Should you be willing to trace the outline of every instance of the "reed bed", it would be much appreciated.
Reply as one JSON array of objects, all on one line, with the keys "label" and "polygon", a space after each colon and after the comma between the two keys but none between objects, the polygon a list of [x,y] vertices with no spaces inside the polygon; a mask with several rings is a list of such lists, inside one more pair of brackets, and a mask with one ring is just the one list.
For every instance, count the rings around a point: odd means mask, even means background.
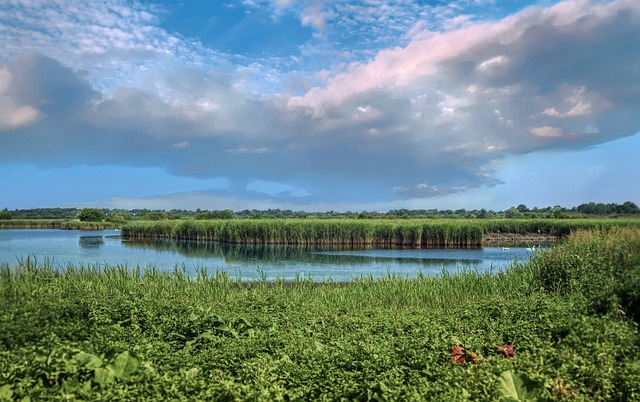
[{"label": "reed bed", "polygon": [[356,246],[377,245],[386,246],[429,247],[481,247],[483,233],[481,226],[471,221],[445,222],[418,220],[414,221],[364,220],[337,219],[329,220],[293,219],[282,220],[266,219],[248,219],[246,220],[221,220],[199,221],[195,220],[154,222],[136,222],[124,226],[122,232],[123,236],[133,238],[168,238],[182,240],[213,241],[221,242],[255,244],[343,245]]},{"label": "reed bed", "polygon": [[566,237],[576,230],[605,230],[612,227],[640,227],[640,219],[630,218],[614,218],[610,219],[600,218],[589,218],[587,219],[490,219],[482,220],[481,223],[485,234],[503,234],[507,233],[524,235],[531,234],[536,234],[553,236],[558,237]]},{"label": "reed bed", "polygon": [[484,238],[492,234],[506,234],[563,237],[578,229],[602,229],[614,226],[633,227],[640,227],[640,220],[626,219],[524,220],[507,219],[475,220],[444,219],[440,220],[408,220],[304,219],[247,219],[245,220],[196,220],[152,222],[146,221],[133,222],[124,226],[122,232],[123,236],[131,238],[166,238],[182,240],[212,241],[234,243],[260,244],[341,245],[358,246],[447,247],[473,248],[482,246]]},{"label": "reed bed", "polygon": [[52,219],[12,219],[10,220],[0,220],[0,229],[51,229],[74,230],[92,230],[111,229],[117,226],[111,222],[88,222],[76,220]]}]

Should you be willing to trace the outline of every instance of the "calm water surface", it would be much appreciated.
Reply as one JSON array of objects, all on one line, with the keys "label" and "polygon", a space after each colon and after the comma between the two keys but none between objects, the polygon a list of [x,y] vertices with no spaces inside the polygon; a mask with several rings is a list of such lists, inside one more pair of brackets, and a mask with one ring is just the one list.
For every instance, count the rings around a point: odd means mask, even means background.
[{"label": "calm water surface", "polygon": [[327,280],[344,281],[370,275],[375,278],[391,275],[415,278],[420,272],[424,275],[436,275],[446,271],[454,273],[466,269],[481,271],[497,271],[509,267],[514,260],[527,261],[534,253],[526,248],[512,247],[505,251],[500,247],[489,247],[481,249],[378,249],[312,248],[297,246],[269,245],[235,245],[205,242],[164,241],[142,241],[124,240],[115,229],[98,231],[28,229],[0,229],[0,264],[15,265],[19,260],[29,258],[58,267],[75,266],[87,266],[124,265],[128,267],[154,267],[158,270],[172,271],[177,267],[185,271],[188,275],[195,276],[199,270],[205,269],[209,272],[224,271],[234,278],[274,280],[279,277],[288,280],[310,276],[317,281]]}]

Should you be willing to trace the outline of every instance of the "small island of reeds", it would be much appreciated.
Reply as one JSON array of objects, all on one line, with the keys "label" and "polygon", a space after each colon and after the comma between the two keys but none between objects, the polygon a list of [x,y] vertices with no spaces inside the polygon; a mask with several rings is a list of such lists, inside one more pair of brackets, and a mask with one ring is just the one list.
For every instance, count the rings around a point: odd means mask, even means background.
[{"label": "small island of reeds", "polygon": [[122,236],[132,238],[168,238],[180,240],[212,241],[233,243],[264,244],[339,245],[359,246],[448,247],[468,248],[481,247],[486,242],[502,243],[551,241],[569,235],[572,231],[580,229],[599,229],[613,226],[640,227],[640,219],[591,219],[412,219],[408,220],[398,219],[244,219],[137,221],[123,225]]}]

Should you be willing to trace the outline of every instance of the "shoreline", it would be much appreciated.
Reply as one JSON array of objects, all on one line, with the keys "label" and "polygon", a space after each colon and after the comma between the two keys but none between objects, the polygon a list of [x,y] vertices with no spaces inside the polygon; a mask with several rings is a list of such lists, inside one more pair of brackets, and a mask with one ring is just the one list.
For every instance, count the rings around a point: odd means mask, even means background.
[{"label": "shoreline", "polygon": [[510,233],[487,233],[484,237],[482,242],[483,246],[488,245],[494,245],[498,246],[503,245],[509,245],[513,246],[518,245],[527,245],[543,243],[544,244],[549,244],[554,243],[560,239],[561,237],[555,235],[531,233],[524,234]]}]

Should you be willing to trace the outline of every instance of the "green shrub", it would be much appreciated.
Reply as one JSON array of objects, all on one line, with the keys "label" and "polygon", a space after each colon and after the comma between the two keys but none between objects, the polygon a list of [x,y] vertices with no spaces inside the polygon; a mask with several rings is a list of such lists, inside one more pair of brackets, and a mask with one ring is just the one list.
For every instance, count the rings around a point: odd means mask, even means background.
[{"label": "green shrub", "polygon": [[93,208],[84,208],[79,212],[78,217],[79,220],[85,222],[100,222],[104,221],[105,217],[105,213],[99,209]]},{"label": "green shrub", "polygon": [[601,314],[610,313],[620,308],[628,315],[638,320],[640,307],[640,233],[637,229],[612,227],[608,229],[575,232],[562,244],[547,252],[540,254],[532,263],[537,270],[539,283],[546,291],[561,294],[579,293],[586,300],[593,311]]},{"label": "green shrub", "polygon": [[0,211],[0,220],[8,220],[12,219],[12,214],[5,208],[4,210]]}]

